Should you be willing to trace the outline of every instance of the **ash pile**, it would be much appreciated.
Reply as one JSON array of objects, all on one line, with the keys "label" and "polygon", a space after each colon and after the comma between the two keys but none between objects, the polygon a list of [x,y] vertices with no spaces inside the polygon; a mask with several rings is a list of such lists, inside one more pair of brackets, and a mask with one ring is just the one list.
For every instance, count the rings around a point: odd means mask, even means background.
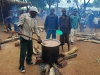
[{"label": "ash pile", "polygon": [[96,33],[86,34],[78,33],[74,35],[77,37],[77,41],[81,41],[94,43],[100,44],[100,33]]}]

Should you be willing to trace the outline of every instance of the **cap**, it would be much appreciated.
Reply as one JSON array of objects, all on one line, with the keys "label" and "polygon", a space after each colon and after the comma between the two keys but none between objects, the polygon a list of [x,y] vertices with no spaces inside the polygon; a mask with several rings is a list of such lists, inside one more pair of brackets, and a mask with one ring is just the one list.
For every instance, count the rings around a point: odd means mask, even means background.
[{"label": "cap", "polygon": [[38,13],[39,15],[38,9],[35,7],[33,6],[29,8],[29,11],[34,11]]}]

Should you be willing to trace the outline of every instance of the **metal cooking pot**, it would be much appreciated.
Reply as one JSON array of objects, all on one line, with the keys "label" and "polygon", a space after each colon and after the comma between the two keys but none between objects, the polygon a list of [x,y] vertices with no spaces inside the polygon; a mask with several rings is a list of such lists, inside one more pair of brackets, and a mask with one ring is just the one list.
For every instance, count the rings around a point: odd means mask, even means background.
[{"label": "metal cooking pot", "polygon": [[[46,46],[45,44],[41,44],[42,46],[42,58],[44,62],[44,63],[51,64],[56,63],[59,55],[59,51],[60,41],[53,39],[45,39],[47,40],[43,40],[43,42],[48,41],[53,41],[59,43],[55,46],[50,47],[52,46]],[[52,43],[51,42],[51,44],[52,44]]]}]

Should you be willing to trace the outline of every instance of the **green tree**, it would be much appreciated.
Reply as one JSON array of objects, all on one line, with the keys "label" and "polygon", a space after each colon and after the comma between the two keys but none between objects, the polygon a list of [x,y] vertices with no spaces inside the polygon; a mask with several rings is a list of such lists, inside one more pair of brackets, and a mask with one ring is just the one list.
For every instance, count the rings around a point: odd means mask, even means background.
[{"label": "green tree", "polygon": [[[84,7],[83,12],[84,13],[85,13],[87,5],[89,4],[90,0],[88,0],[86,3],[86,0],[84,0],[83,7]],[[78,9],[79,10],[80,10],[78,2],[78,0],[73,0],[75,2]],[[67,0],[67,2],[70,2],[71,0]],[[99,1],[100,0],[98,0],[98,1]]]},{"label": "green tree", "polygon": [[100,0],[94,0],[93,3],[94,6],[96,7],[100,7]]}]

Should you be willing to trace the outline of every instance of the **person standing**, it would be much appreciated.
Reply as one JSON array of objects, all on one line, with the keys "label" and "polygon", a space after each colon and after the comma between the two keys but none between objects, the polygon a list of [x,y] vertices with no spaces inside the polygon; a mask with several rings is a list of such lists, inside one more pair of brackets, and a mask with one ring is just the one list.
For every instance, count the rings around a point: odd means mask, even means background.
[{"label": "person standing", "polygon": [[66,15],[66,9],[62,9],[62,15],[59,19],[59,26],[60,30],[64,33],[61,35],[60,36],[60,40],[62,48],[62,51],[64,51],[63,46],[66,42],[68,46],[68,50],[69,52],[70,48],[69,36],[71,28],[70,17]]},{"label": "person standing", "polygon": [[70,16],[71,22],[71,30],[70,37],[71,45],[73,45],[74,41],[74,34],[76,34],[77,33],[78,25],[80,25],[80,19],[78,15],[77,16],[77,11],[75,9],[73,15]]},{"label": "person standing", "polygon": [[84,30],[86,23],[85,24],[86,20],[86,19],[84,15],[80,18],[80,32],[84,32]]},{"label": "person standing", "polygon": [[91,29],[92,32],[93,28],[95,29],[95,32],[98,27],[98,25],[99,19],[97,14],[94,18],[93,23],[93,27]]},{"label": "person standing", "polygon": [[5,18],[5,23],[7,31],[7,32],[12,31],[11,26],[12,23],[13,25],[13,19],[11,13],[12,12],[11,9],[8,13],[8,17]]},{"label": "person standing", "polygon": [[[37,13],[39,13],[36,7],[32,6],[31,8],[30,6],[29,13],[22,14],[20,17],[19,21],[18,26],[20,30],[20,33],[23,34],[33,37],[32,36],[33,31],[35,31],[39,41],[41,41],[39,33],[37,29],[37,22],[35,16],[36,18]],[[33,47],[32,43],[32,39],[22,35],[20,37],[20,57],[19,64],[20,62],[19,68],[20,72],[23,72],[21,73],[25,72],[24,64],[25,56],[26,56],[26,63],[29,65],[32,65],[36,63],[32,62],[32,56],[33,50],[32,45]],[[26,51],[27,51],[27,55],[26,55]]]},{"label": "person standing", "polygon": [[50,39],[51,34],[52,35],[52,39],[56,39],[56,31],[58,28],[58,16],[54,14],[55,9],[54,11],[53,7],[51,10],[50,8],[50,13],[47,17],[46,15],[45,25],[44,23],[45,30],[47,34],[46,35],[46,39]]}]

